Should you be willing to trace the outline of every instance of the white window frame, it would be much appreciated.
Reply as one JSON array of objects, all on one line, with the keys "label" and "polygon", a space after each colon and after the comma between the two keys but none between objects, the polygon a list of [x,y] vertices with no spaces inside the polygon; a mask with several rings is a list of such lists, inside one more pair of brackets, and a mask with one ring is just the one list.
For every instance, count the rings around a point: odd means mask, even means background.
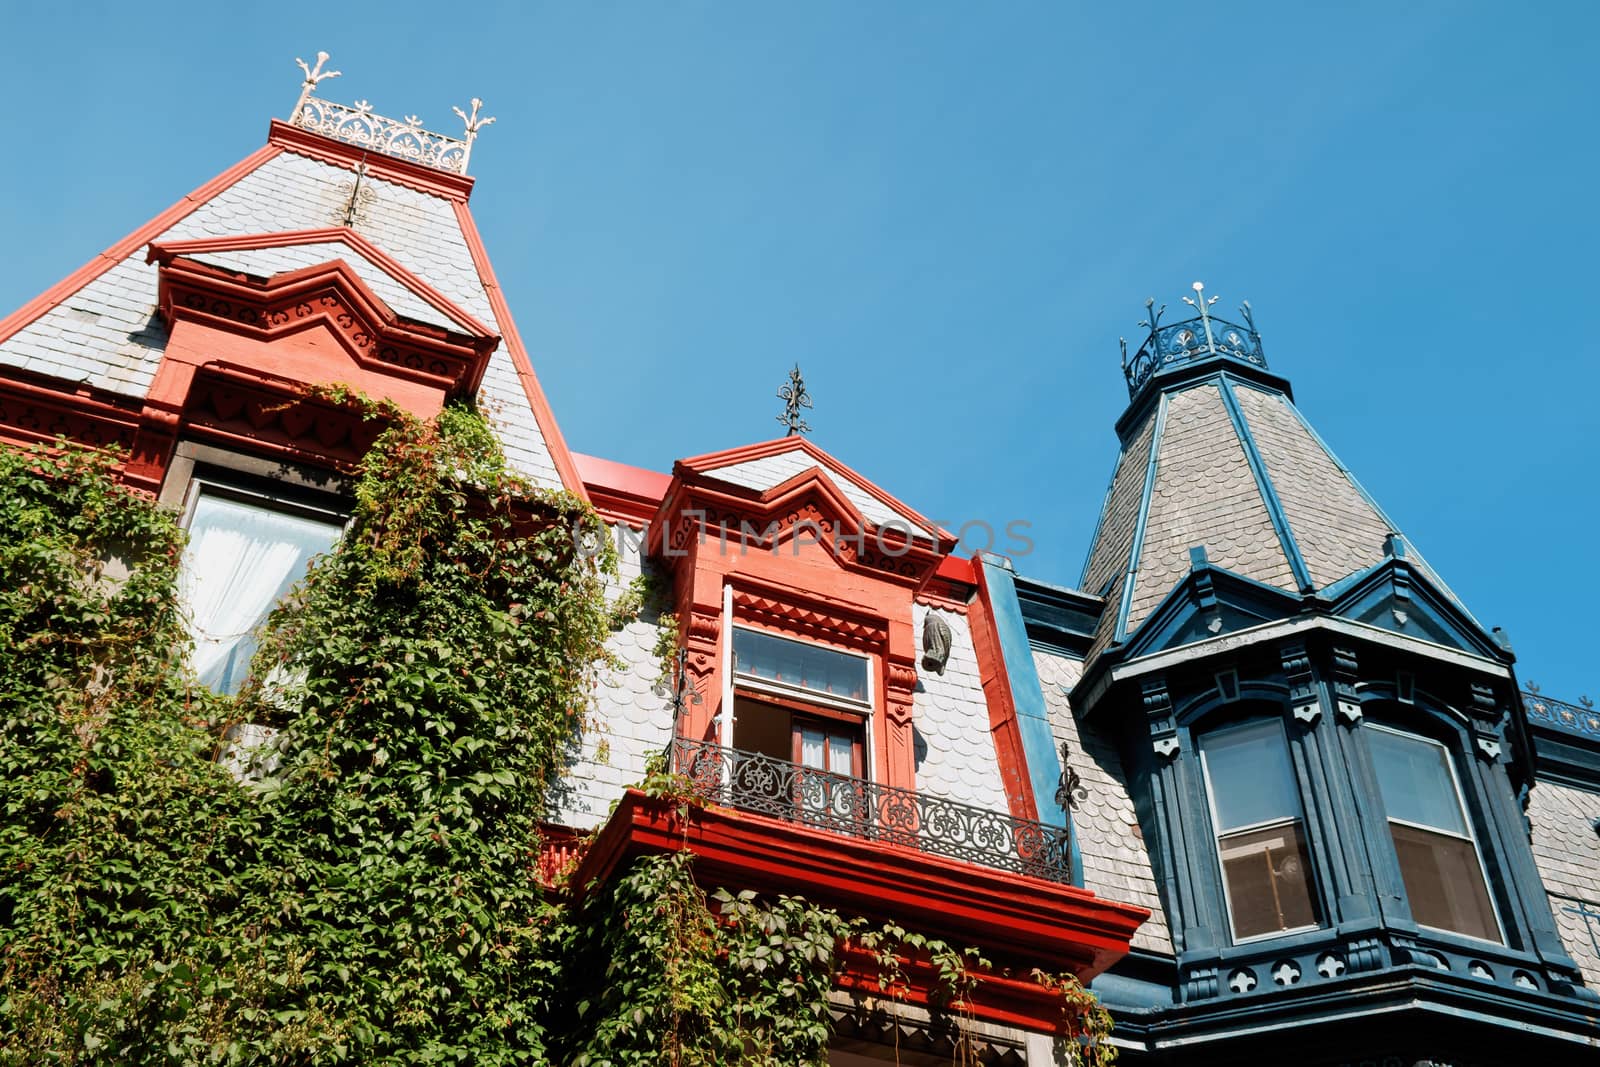
[{"label": "white window frame", "polygon": [[[736,687],[741,689],[795,699],[838,710],[862,714],[870,720],[877,705],[876,656],[847,650],[819,642],[803,641],[779,632],[741,624],[735,622],[730,630],[729,651],[730,674]],[[811,646],[828,652],[863,660],[866,666],[866,697],[860,701],[835,696],[804,687],[786,684],[732,670],[734,634],[739,630]]]},{"label": "white window frame", "polygon": [[[337,526],[339,531],[330,552],[349,531],[353,522],[353,515],[290,497],[284,497],[228,480],[225,469],[220,477],[209,472],[191,474],[185,484],[180,520],[181,528],[188,533],[201,496],[205,494],[253,507]],[[184,603],[181,609],[187,614],[192,608]]]},{"label": "white window frame", "polygon": [[[1504,946],[1508,944],[1504,925],[1488,874],[1470,810],[1467,806],[1450,746],[1426,735],[1370,721],[1367,728],[1432,745],[1441,751],[1444,763],[1448,770],[1459,813],[1468,833],[1464,834],[1391,816],[1382,794],[1382,781],[1378,782],[1386,823],[1396,823],[1426,832],[1469,842],[1473,848],[1484,890],[1499,936],[1499,941],[1492,941],[1467,933],[1417,922],[1419,928],[1448,936],[1463,938],[1477,943]],[[1406,896],[1410,910],[1409,889]],[[1396,848],[1397,869],[1400,865]],[[1404,882],[1404,873],[1401,869],[1402,886]],[[1391,848],[1395,848],[1391,832]]]},{"label": "white window frame", "polygon": [[[1244,721],[1202,731],[1197,735],[1195,747],[1200,757],[1202,776],[1206,792],[1213,848],[1217,863],[1231,943],[1237,945],[1254,943],[1324,928],[1324,922],[1316,922],[1286,929],[1242,937],[1236,933],[1226,867],[1222,854],[1222,837],[1299,823],[1309,862],[1311,849],[1307,833],[1303,799],[1292,755],[1288,750],[1288,738],[1280,720],[1270,716],[1257,716]],[[1212,776],[1206,758],[1204,738],[1247,728],[1264,721],[1276,723],[1284,746],[1284,754],[1288,762],[1299,814],[1271,819],[1222,831],[1217,808]],[[1314,868],[1306,872],[1314,911],[1322,912],[1318,881]]]}]

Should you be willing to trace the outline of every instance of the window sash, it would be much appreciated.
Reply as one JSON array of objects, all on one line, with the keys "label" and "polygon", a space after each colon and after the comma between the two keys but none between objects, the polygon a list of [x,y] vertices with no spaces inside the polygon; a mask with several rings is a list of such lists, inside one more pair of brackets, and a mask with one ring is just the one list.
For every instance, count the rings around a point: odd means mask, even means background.
[{"label": "window sash", "polygon": [[[1316,928],[1319,924],[1316,897],[1312,883],[1309,850],[1302,819],[1295,818],[1243,831],[1231,831],[1216,838],[1227,913],[1234,942],[1239,943],[1281,936],[1298,931]],[[1275,845],[1267,845],[1261,838],[1276,831],[1283,833],[1283,840]],[[1298,878],[1293,874],[1290,864],[1298,865]]]},{"label": "window sash", "polygon": [[[1414,919],[1420,926],[1459,936],[1505,945],[1505,933],[1496,902],[1489,890],[1488,872],[1465,799],[1455,761],[1448,746],[1435,739],[1372,722],[1368,727],[1380,734],[1427,746],[1437,753],[1444,768],[1454,802],[1454,809],[1465,832],[1432,824],[1405,819],[1389,814],[1389,799],[1383,792],[1383,779],[1376,762],[1374,767],[1396,857]],[[1489,936],[1447,925],[1424,921],[1418,915],[1417,898],[1426,898],[1426,892],[1413,892],[1413,885],[1423,888],[1418,880],[1427,872],[1410,872],[1403,854],[1401,841],[1394,831],[1397,826],[1413,831],[1419,836],[1426,835],[1463,843],[1469,846],[1475,860],[1466,873],[1476,875],[1470,886],[1482,898],[1474,904],[1485,905],[1492,924],[1479,924],[1475,929],[1488,931]]]},{"label": "window sash", "polygon": [[[1213,824],[1218,834],[1234,832],[1244,828],[1302,815],[1298,786],[1281,724],[1269,719],[1257,719],[1208,731],[1201,737],[1199,747],[1210,795]],[[1250,774],[1241,774],[1239,753],[1246,753]],[[1271,768],[1263,767],[1263,755],[1271,760]],[[1262,749],[1271,749],[1270,756]]]},{"label": "window sash", "polygon": [[[732,629],[733,674],[739,686],[776,693],[802,695],[809,700],[857,709],[870,708],[874,701],[872,661],[870,657],[749,627],[736,625]],[[764,645],[780,654],[788,652],[794,659],[769,667],[749,654],[752,642],[757,650]],[[835,681],[827,667],[830,662],[854,675],[859,666],[859,677],[842,677],[839,681],[846,691],[834,691]],[[784,676],[785,666],[798,667],[793,678]],[[821,670],[823,677],[807,677],[806,669]],[[746,656],[740,656],[741,636],[745,639]],[[820,685],[806,684],[818,680]]]},{"label": "window sash", "polygon": [[[1212,730],[1200,736],[1198,746],[1230,936],[1236,945],[1320,927],[1321,923],[1319,901],[1311,864],[1298,779],[1280,721],[1270,718],[1258,718]],[[1251,732],[1271,750],[1278,766],[1274,773],[1280,780],[1250,804],[1229,804],[1236,811],[1277,806],[1289,810],[1233,825],[1225,824],[1219,803],[1219,785],[1226,788],[1227,783],[1217,781],[1215,764],[1227,765],[1236,761],[1213,757],[1223,746],[1217,742],[1236,742]],[[1272,894],[1274,915],[1285,925],[1275,929],[1256,929],[1235,909],[1249,906],[1242,877],[1250,873],[1241,867],[1257,855],[1266,855],[1269,873],[1266,887]],[[1297,852],[1301,873],[1297,882],[1280,874],[1271,860],[1271,849],[1257,849],[1229,854],[1229,843],[1256,836],[1280,828],[1293,837],[1285,851]],[[1297,886],[1305,898],[1285,901],[1283,890]],[[1293,924],[1288,920],[1304,915],[1308,921]]]},{"label": "window sash", "polygon": [[[1374,723],[1376,745],[1368,743],[1386,813],[1389,818],[1459,837],[1470,838],[1470,817],[1466,808],[1455,766],[1448,747],[1432,738],[1402,731]],[[1399,783],[1390,783],[1385,769],[1399,769],[1396,756],[1413,756],[1425,750],[1429,758],[1420,764],[1413,758],[1407,760],[1401,772],[1413,775],[1406,793],[1399,792]],[[1446,773],[1430,782],[1417,782],[1415,773],[1429,774],[1440,766]],[[1396,809],[1407,808],[1412,814],[1424,816],[1431,814],[1444,821],[1433,821],[1427,818],[1408,818]],[[1442,796],[1439,790],[1447,784],[1449,789]]]}]

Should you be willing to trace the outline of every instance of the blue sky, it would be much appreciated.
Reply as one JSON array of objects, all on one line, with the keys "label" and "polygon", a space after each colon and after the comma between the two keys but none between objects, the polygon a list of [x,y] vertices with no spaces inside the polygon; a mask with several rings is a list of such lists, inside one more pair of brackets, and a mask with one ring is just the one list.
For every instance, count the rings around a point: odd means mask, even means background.
[{"label": "blue sky", "polygon": [[1556,696],[1600,695],[1594,655],[1600,326],[1587,318],[1600,275],[1594,44],[1600,37],[1600,4],[1407,5],[811,3],[239,5],[8,4],[0,76],[10,163],[2,172],[0,308],[18,305],[190,189],[263,143],[269,117],[286,117],[299,90],[294,58],[326,49],[344,74],[321,94],[454,132],[450,106],[480,95],[498,120],[475,149],[473,208],[546,391],[572,448],[662,470],[675,458],[776,436],[774,390],[798,360],[816,399],[813,439],[912,505],[948,523],[1029,521],[1037,546],[1022,570],[1075,585],[1117,449],[1111,426],[1127,402],[1116,353],[1150,296],[1175,305],[1197,277],[1229,308],[1249,297],[1273,368],[1289,376],[1310,420],[1480,618],[1511,633],[1526,678]]}]

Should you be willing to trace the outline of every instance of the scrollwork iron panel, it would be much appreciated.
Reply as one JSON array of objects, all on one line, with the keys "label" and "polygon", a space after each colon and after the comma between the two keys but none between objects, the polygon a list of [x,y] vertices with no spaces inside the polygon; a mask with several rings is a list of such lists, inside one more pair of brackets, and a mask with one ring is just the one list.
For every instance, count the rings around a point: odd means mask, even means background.
[{"label": "scrollwork iron panel", "polygon": [[459,174],[465,173],[469,147],[468,142],[424,130],[415,115],[402,122],[375,114],[363,100],[353,107],[312,97],[303,99],[291,123],[307,130],[375,152],[403,159],[433,168]]},{"label": "scrollwork iron panel", "polygon": [[1125,368],[1130,395],[1135,395],[1152,375],[1170,366],[1214,355],[1227,356],[1258,367],[1266,367],[1260,336],[1252,329],[1212,316],[1208,318],[1198,317],[1160,326],[1152,331]]},{"label": "scrollwork iron panel", "polygon": [[895,845],[1056,882],[1071,882],[1069,831],[955,801],[809,768],[760,754],[679,738],[672,745],[672,765],[702,799],[848,836]]}]

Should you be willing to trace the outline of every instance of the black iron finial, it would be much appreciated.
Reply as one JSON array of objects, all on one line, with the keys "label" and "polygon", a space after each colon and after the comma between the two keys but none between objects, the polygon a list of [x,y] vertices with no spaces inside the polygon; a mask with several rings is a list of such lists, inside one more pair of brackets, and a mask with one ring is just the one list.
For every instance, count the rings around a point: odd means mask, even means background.
[{"label": "black iron finial", "polygon": [[1249,301],[1242,302],[1239,313],[1244,325],[1228,321],[1212,313],[1219,297],[1206,294],[1204,283],[1196,281],[1191,286],[1194,295],[1182,297],[1182,302],[1195,311],[1194,317],[1166,324],[1162,320],[1167,304],[1157,305],[1153,297],[1144,302],[1145,315],[1137,325],[1149,334],[1130,357],[1125,340],[1119,339],[1122,356],[1122,367],[1131,399],[1138,397],[1142,388],[1158,372],[1203,360],[1221,358],[1243,362],[1265,369],[1267,365]]},{"label": "black iron finial", "polygon": [[789,373],[787,380],[777,393],[777,397],[785,401],[785,409],[783,414],[777,417],[778,421],[786,426],[786,437],[809,432],[810,428],[801,415],[802,409],[810,409],[814,406],[806,389],[800,369],[797,363]]},{"label": "black iron finial", "polygon": [[1079,802],[1087,799],[1088,793],[1076,771],[1069,765],[1070,747],[1067,742],[1061,742],[1061,760],[1062,770],[1054,800],[1064,813],[1070,814]]},{"label": "black iron finial", "polygon": [[670,705],[673,709],[673,723],[675,736],[678,720],[689,706],[703,704],[703,699],[691,680],[687,665],[688,652],[686,648],[680,648],[673,657],[673,675],[672,679],[663,678],[653,689],[657,696],[670,697]]}]

